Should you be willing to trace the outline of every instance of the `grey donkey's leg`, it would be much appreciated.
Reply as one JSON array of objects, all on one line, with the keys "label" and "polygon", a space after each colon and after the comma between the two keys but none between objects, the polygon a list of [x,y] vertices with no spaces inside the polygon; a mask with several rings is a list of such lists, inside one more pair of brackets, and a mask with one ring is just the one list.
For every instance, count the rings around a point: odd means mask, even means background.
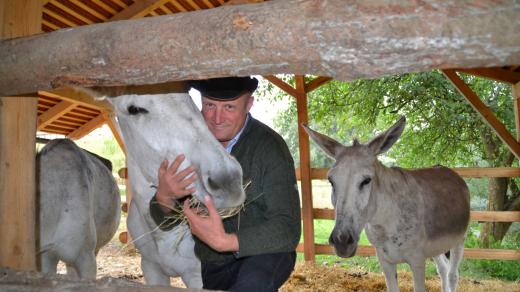
[{"label": "grey donkey's leg", "polygon": [[414,285],[414,292],[422,292],[426,291],[425,284],[425,258],[418,258],[416,259],[411,260],[413,261],[408,262],[412,270]]},{"label": "grey donkey's leg", "polygon": [[56,274],[57,270],[57,266],[59,261],[55,254],[50,252],[43,252],[41,255],[41,271],[46,274]]},{"label": "grey donkey's leg", "polygon": [[[95,253],[93,249],[89,251],[85,251],[81,253],[75,261],[73,265],[78,275],[81,279],[96,279],[97,267]],[[69,273],[69,268],[67,268],[67,273]]]},{"label": "grey donkey's leg", "polygon": [[464,249],[464,243],[462,242],[456,246],[451,249],[450,250],[449,268],[448,277],[448,283],[449,291],[451,292],[455,292],[457,288],[459,275],[458,269],[461,261],[462,261],[463,257]]},{"label": "grey donkey's leg", "polygon": [[377,257],[380,264],[382,268],[384,273],[387,290],[389,292],[398,292],[399,290],[397,276],[397,268],[396,264],[392,264],[387,261],[381,256],[379,252],[376,252]]},{"label": "grey donkey's leg", "polygon": [[437,271],[441,280],[441,291],[444,292],[449,292],[448,277],[449,261],[445,254],[442,254],[432,258],[433,259],[437,267]]}]

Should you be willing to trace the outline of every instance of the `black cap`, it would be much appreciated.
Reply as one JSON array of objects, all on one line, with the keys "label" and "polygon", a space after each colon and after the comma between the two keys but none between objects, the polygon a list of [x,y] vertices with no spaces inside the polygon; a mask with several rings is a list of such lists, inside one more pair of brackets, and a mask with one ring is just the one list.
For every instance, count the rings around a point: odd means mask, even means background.
[{"label": "black cap", "polygon": [[223,78],[217,78],[202,80],[195,80],[190,82],[191,87],[200,91],[201,95],[208,98],[218,100],[233,100],[241,96],[246,93],[253,93],[256,89],[259,81],[255,78],[249,77],[225,77]]}]

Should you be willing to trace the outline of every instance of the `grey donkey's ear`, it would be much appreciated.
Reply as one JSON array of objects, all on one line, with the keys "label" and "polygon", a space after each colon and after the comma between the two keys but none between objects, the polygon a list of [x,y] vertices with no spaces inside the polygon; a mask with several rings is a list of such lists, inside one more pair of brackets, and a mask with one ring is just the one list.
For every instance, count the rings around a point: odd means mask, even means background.
[{"label": "grey donkey's ear", "polygon": [[380,134],[371,140],[368,144],[368,146],[373,152],[376,155],[386,152],[398,139],[402,133],[405,127],[406,122],[406,118],[402,115],[401,118],[392,126],[386,131]]},{"label": "grey donkey's ear", "polygon": [[308,128],[306,124],[301,124],[304,129],[309,135],[312,140],[330,157],[335,159],[337,155],[344,147],[342,144],[333,139],[329,137],[319,133],[309,128]]}]

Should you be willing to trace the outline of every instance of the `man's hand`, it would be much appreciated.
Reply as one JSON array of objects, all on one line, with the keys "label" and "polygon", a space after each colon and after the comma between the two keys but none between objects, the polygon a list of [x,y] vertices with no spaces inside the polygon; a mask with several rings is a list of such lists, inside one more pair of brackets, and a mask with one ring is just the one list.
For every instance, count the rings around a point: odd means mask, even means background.
[{"label": "man's hand", "polygon": [[169,211],[168,207],[172,207],[172,199],[179,199],[192,193],[195,191],[195,187],[188,187],[198,178],[194,168],[190,166],[183,170],[178,172],[179,167],[186,157],[183,155],[178,155],[168,168],[168,160],[165,159],[161,164],[158,171],[158,184],[156,196],[157,202],[161,205],[161,209],[165,212]]},{"label": "man's hand", "polygon": [[206,195],[204,199],[204,203],[208,211],[208,217],[203,217],[198,214],[196,209],[190,209],[188,199],[184,203],[184,213],[187,218],[193,235],[194,235],[213,249],[219,252],[234,252],[239,250],[239,243],[236,234],[229,234],[225,232],[221,218],[216,209],[211,198]]}]

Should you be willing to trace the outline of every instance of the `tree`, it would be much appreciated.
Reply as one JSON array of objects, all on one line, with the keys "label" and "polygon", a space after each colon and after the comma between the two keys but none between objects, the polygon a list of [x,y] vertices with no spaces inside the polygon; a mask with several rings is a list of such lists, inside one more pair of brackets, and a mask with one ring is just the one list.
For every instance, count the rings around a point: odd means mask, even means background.
[{"label": "tree", "polygon": [[[442,164],[450,167],[471,166],[510,166],[518,164],[514,157],[494,133],[449,82],[438,70],[430,72],[405,74],[371,80],[360,80],[349,83],[332,81],[310,93],[308,105],[311,127],[344,142],[357,138],[364,141],[390,126],[401,114],[407,117],[407,127],[400,140],[387,154],[388,162],[414,168]],[[462,76],[466,82],[494,112],[511,132],[514,128],[514,117],[510,86],[487,80],[470,76]],[[516,181],[508,178],[490,178],[488,185],[488,210],[520,210],[520,192]],[[275,125],[287,142],[297,161],[296,106],[291,106],[276,118]],[[484,245],[488,245],[491,237],[497,240],[501,240],[509,228],[510,223],[490,223],[483,226],[481,239]],[[314,167],[330,167],[331,160],[324,158],[323,154],[312,147],[311,152]],[[267,88],[264,94],[272,93],[272,89]],[[273,98],[281,98],[279,94]]]}]

